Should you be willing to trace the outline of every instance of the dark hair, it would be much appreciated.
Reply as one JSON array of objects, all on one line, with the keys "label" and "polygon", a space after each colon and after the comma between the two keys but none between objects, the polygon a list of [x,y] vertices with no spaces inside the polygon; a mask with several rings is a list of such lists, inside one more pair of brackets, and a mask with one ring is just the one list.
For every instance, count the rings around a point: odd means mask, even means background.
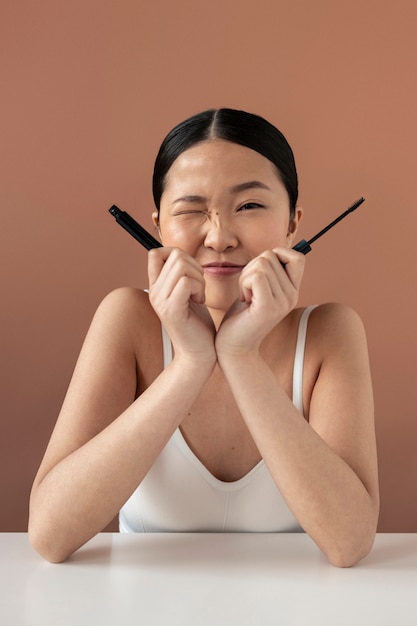
[{"label": "dark hair", "polygon": [[161,197],[165,188],[168,171],[176,159],[186,150],[196,144],[211,139],[221,139],[245,146],[258,152],[272,162],[276,167],[279,175],[288,193],[290,205],[290,216],[294,217],[298,194],[298,179],[293,152],[285,137],[276,127],[260,116],[235,109],[222,108],[207,110],[190,117],[173,128],[162,143],[155,161],[153,177],[153,195],[156,208],[159,213]]}]

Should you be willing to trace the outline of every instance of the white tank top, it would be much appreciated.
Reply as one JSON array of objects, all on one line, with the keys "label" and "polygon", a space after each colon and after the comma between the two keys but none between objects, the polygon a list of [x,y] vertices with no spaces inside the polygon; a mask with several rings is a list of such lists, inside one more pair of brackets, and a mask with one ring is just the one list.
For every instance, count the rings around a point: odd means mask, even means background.
[{"label": "white tank top", "polygon": [[[303,531],[286,503],[262,460],[241,479],[231,482],[224,482],[213,476],[190,449],[178,427],[139,486],[121,509],[119,516],[119,532],[299,532]],[[314,306],[304,309],[299,323],[293,371],[293,404],[303,413],[302,391],[303,387],[303,367],[308,318]],[[172,346],[166,331],[162,328],[164,359],[164,368],[172,361]]]}]

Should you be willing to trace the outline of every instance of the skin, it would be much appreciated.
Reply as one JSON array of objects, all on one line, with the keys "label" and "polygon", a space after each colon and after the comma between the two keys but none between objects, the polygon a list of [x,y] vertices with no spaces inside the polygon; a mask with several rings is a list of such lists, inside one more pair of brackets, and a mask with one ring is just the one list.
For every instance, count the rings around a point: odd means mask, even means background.
[{"label": "skin", "polygon": [[[80,355],[61,413],[32,489],[30,511],[29,534],[34,547],[49,561],[62,561],[108,524],[138,485],[176,428],[180,428],[190,447],[212,474],[227,482],[241,478],[262,458],[295,517],[334,565],[349,567],[368,553],[375,538],[379,502],[372,391],[365,335],[360,319],[350,308],[333,304],[317,307],[310,317],[305,359],[303,397],[306,416],[301,415],[291,402],[292,367],[300,310],[296,307],[304,266],[304,256],[291,250],[302,214],[300,207],[290,220],[288,195],[273,164],[253,150],[222,140],[209,140],[186,150],[174,163],[168,174],[159,215],[153,214],[164,247],[149,252],[149,296],[139,290],[119,289],[108,296],[98,309]],[[173,362],[162,370],[160,321],[168,331],[174,350]]]}]

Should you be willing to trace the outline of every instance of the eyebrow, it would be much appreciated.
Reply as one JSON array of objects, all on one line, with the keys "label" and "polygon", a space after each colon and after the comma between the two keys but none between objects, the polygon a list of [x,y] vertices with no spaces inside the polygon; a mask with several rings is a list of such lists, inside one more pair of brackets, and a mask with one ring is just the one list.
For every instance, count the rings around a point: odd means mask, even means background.
[{"label": "eyebrow", "polygon": [[231,190],[232,193],[239,193],[239,192],[251,189],[264,189],[270,191],[271,191],[270,187],[269,187],[264,183],[260,181],[256,180],[252,180],[252,181],[245,182],[235,185]]},{"label": "eyebrow", "polygon": [[173,204],[180,203],[180,202],[197,203],[201,203],[207,200],[206,199],[206,198],[202,196],[196,195],[188,195],[177,198],[173,202]]},{"label": "eyebrow", "polygon": [[[255,180],[244,182],[236,185],[231,188],[230,191],[233,194],[252,189],[263,189],[271,191],[270,187],[268,187],[265,183]],[[195,203],[201,203],[207,200],[205,197],[198,195],[187,195],[178,198],[172,203],[174,204],[182,202]]]}]

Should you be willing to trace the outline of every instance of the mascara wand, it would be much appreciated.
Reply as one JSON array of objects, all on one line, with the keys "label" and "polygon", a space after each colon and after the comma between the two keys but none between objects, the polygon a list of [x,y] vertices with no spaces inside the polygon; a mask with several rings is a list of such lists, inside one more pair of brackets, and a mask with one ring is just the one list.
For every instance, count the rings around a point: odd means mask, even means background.
[{"label": "mascara wand", "polygon": [[366,199],[363,197],[358,200],[350,207],[343,213],[308,241],[303,239],[294,246],[293,249],[305,255],[312,250],[310,245],[323,235],[345,217],[350,213],[357,209],[364,201]]}]

